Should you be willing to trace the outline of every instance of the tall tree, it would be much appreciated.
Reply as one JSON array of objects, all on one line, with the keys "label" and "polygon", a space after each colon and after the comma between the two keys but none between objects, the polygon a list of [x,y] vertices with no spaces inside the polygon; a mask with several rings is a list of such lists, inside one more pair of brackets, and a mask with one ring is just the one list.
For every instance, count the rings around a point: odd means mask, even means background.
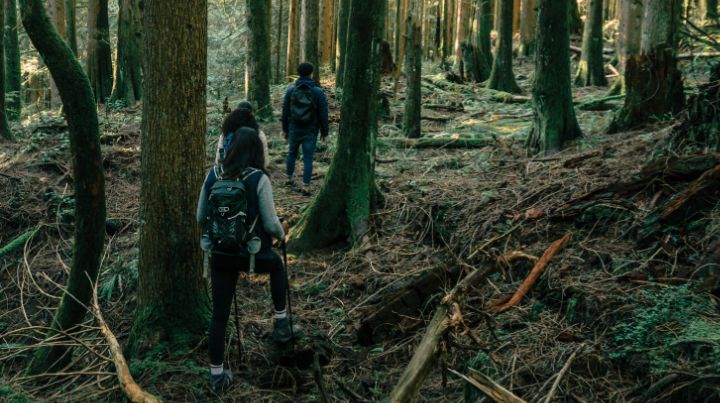
[{"label": "tall tree", "polygon": [[16,0],[4,0],[5,16],[5,34],[4,38],[5,68],[5,90],[6,108],[9,120],[18,120],[20,116],[22,104],[22,100],[21,93],[22,83],[20,61],[20,52],[18,36],[17,5]]},{"label": "tall tree", "polygon": [[493,62],[491,47],[491,33],[493,26],[492,0],[477,0],[476,3],[474,22],[475,29],[473,41],[474,60],[473,74],[475,81],[480,82],[487,80],[490,76]]},{"label": "tall tree", "polygon": [[568,23],[568,3],[576,0],[538,0],[538,17],[537,46],[535,58],[535,78],[532,92],[534,115],[534,121],[527,143],[529,149],[546,153],[561,149],[566,142],[582,135],[575,115],[572,98],[570,76],[569,40]]},{"label": "tall tree", "polygon": [[578,4],[578,0],[570,0],[569,9],[569,23],[568,21],[570,34],[582,34],[583,28],[583,23],[581,18]]},{"label": "tall tree", "polygon": [[249,29],[246,43],[248,51],[246,62],[245,96],[255,107],[255,114],[259,119],[266,120],[272,119],[272,110],[270,96],[270,76],[272,69],[271,65],[270,22],[271,0],[246,0],[246,16]]},{"label": "tall tree", "polygon": [[407,78],[407,88],[404,106],[403,123],[403,131],[406,136],[412,138],[419,138],[421,135],[421,127],[420,123],[421,113],[421,91],[422,55],[423,51],[422,46],[422,13],[424,0],[410,0],[410,4],[408,12],[407,24],[408,30],[406,52],[405,74]]},{"label": "tall tree", "polygon": [[[6,105],[5,98],[3,95],[0,99],[0,137],[9,140],[13,140],[14,137],[8,123],[8,117],[6,111]],[[5,28],[0,31],[0,80],[2,81],[0,84],[0,88],[5,88],[5,52],[4,48],[5,44],[4,38]],[[0,7],[0,21],[5,21],[4,11],[5,13],[5,6]]]},{"label": "tall tree", "polygon": [[512,44],[513,4],[514,0],[500,0],[499,42],[487,88],[513,93],[520,93],[521,91],[515,80],[512,67]]},{"label": "tall tree", "polygon": [[298,50],[300,46],[300,31],[299,33],[301,12],[300,5],[300,0],[289,0],[288,20],[288,34],[286,58],[286,76],[291,76],[297,74],[296,72],[298,65]]},{"label": "tall tree", "polygon": [[[64,0],[47,0],[48,8],[48,13],[49,17],[54,24],[58,33],[63,39],[67,40],[67,33],[65,19]],[[51,78],[50,86],[51,91],[50,98],[50,104],[51,108],[60,108],[61,102],[57,87],[53,79]]]},{"label": "tall tree", "polygon": [[336,87],[342,88],[344,84],[343,77],[344,79],[344,73],[345,59],[347,44],[347,31],[349,19],[348,16],[350,8],[350,4],[351,0],[339,0],[338,25],[338,46],[337,44],[338,52],[337,51],[338,57],[336,73]]},{"label": "tall tree", "polygon": [[334,12],[335,14],[334,6],[335,0],[321,0],[320,5],[320,27],[319,41],[320,61],[323,65],[331,63],[332,53],[334,48],[333,44],[334,32]]},{"label": "tall tree", "polygon": [[625,81],[624,77],[627,60],[637,54],[640,50],[642,18],[643,12],[643,0],[625,0],[621,2],[618,31],[618,38],[616,42],[616,49],[618,61],[618,67],[620,75],[613,84],[609,92],[610,95],[625,94]]},{"label": "tall tree", "polygon": [[520,45],[519,52],[524,56],[531,56],[534,52],[535,46],[537,14],[536,0],[521,0],[520,31]]},{"label": "tall tree", "polygon": [[143,37],[141,0],[119,0],[118,35],[116,54],[114,80],[111,101],[123,101],[130,105],[142,99],[143,64],[142,49]]},{"label": "tall tree", "polygon": [[607,86],[607,81],[605,74],[603,52],[603,21],[602,16],[603,4],[603,0],[590,0],[588,6],[583,37],[581,57],[578,67],[575,80],[575,84],[579,86]]},{"label": "tall tree", "polygon": [[624,105],[608,128],[611,133],[642,125],[664,115],[677,113],[684,107],[684,91],[681,73],[677,66],[676,54],[678,42],[681,8],[681,0],[645,0],[641,37],[640,53],[628,59],[625,70],[626,97]]},{"label": "tall tree", "polygon": [[319,38],[318,40],[319,24],[319,0],[302,0],[302,11],[301,28],[302,58],[304,62],[312,63],[315,67],[313,75],[313,78],[319,85],[320,81]]},{"label": "tall tree", "polygon": [[209,307],[201,272],[202,259],[198,242],[201,232],[192,212],[196,206],[196,196],[203,179],[205,157],[207,49],[207,0],[166,1],[162,0],[144,0],[143,21],[145,66],[144,101],[142,121],[141,178],[138,301],[130,337],[132,351],[138,353],[149,345],[167,341],[171,347],[185,348],[201,337],[206,329]]},{"label": "tall tree", "polygon": [[104,103],[107,98],[111,96],[112,91],[113,77],[112,58],[109,29],[108,0],[88,0],[88,29],[87,58],[86,69],[94,91],[97,102]]},{"label": "tall tree", "polygon": [[71,49],[76,56],[78,52],[77,43],[76,13],[77,7],[76,0],[65,0],[65,18],[67,34],[67,41]]},{"label": "tall tree", "polygon": [[703,0],[703,19],[705,25],[718,25],[718,0]]},{"label": "tall tree", "polygon": [[[91,282],[96,280],[104,246],[105,224],[105,190],[97,113],[93,94],[87,77],[66,42],[61,38],[51,22],[41,0],[20,0],[22,21],[29,38],[44,60],[57,84],[63,103],[69,131],[72,164],[75,211],[75,228],[72,263],[66,287],[59,306],[54,315],[48,337],[71,331],[78,326],[86,315],[93,288]],[[37,349],[28,371],[35,374],[61,369],[70,358],[68,343],[58,342]]]},{"label": "tall tree", "polygon": [[466,34],[468,30],[468,23],[469,19],[467,17],[471,8],[470,5],[470,0],[457,0],[456,11],[456,22],[454,44],[455,65],[459,66],[462,60],[462,45],[466,40]]},{"label": "tall tree", "polygon": [[443,11],[443,32],[441,58],[443,63],[445,63],[448,57],[451,55],[453,43],[455,15],[455,0],[444,0]]},{"label": "tall tree", "polygon": [[385,0],[350,1],[345,73],[337,148],[322,188],[290,235],[290,247],[295,250],[304,251],[329,245],[338,241],[357,241],[367,232],[373,202],[378,196],[374,172],[375,141],[377,132],[378,95],[380,79],[380,50],[383,34]]},{"label": "tall tree", "polygon": [[275,83],[280,83],[282,82],[280,70],[281,58],[281,53],[283,38],[282,31],[283,33],[283,1],[278,1],[278,10],[276,24],[276,30],[275,63]]}]

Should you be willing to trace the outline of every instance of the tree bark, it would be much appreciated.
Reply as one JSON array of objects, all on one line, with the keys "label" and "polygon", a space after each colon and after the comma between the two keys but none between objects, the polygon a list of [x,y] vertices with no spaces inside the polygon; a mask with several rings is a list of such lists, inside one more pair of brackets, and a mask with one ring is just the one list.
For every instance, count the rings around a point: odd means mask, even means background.
[{"label": "tree bark", "polygon": [[76,0],[65,0],[65,16],[67,36],[67,41],[73,53],[77,56],[78,52],[77,43],[76,15]]},{"label": "tree bark", "polygon": [[467,16],[469,12],[470,8],[469,0],[457,0],[456,11],[456,20],[454,44],[454,56],[455,58],[454,63],[458,69],[463,58],[461,45],[466,41],[466,37],[468,30],[467,22],[468,20]]},{"label": "tree bark", "polygon": [[245,81],[245,96],[253,105],[255,109],[254,115],[259,119],[267,121],[273,119],[270,95],[270,77],[272,68],[271,63],[270,22],[271,0],[246,0],[247,7],[246,11],[247,25],[249,27],[247,41],[246,75],[249,79]]},{"label": "tree bark", "polygon": [[[0,98],[0,138],[8,140],[14,140],[14,137],[8,123],[8,118],[6,108],[5,95]],[[5,39],[4,41],[5,29],[0,30],[0,82],[0,88],[6,88],[5,79],[5,68],[6,64],[5,59]],[[0,7],[0,21],[5,21],[5,6]]]},{"label": "tree bark", "polygon": [[160,342],[168,342],[171,349],[185,349],[200,339],[206,330],[209,306],[202,276],[202,258],[198,242],[201,232],[192,212],[196,206],[196,196],[203,179],[205,160],[207,51],[207,0],[185,0],[181,2],[171,2],[160,0],[144,0],[143,20],[145,67],[145,84],[142,126],[139,263],[138,292],[138,303],[130,336],[130,352],[139,353]]},{"label": "tree bark", "polygon": [[[57,32],[63,39],[67,40],[67,35],[65,19],[64,0],[47,0],[48,8],[48,16],[55,25]],[[50,80],[50,108],[58,108],[61,106],[61,102],[57,87],[52,77]]]},{"label": "tree bark", "polygon": [[574,34],[581,35],[583,30],[583,23],[581,18],[577,0],[570,0],[569,7],[569,20],[568,24],[569,28],[569,32],[571,35]]},{"label": "tree bark", "polygon": [[407,28],[408,26],[406,62],[405,71],[407,82],[407,88],[404,106],[403,123],[403,131],[405,136],[411,138],[419,138],[421,135],[421,104],[422,96],[421,91],[422,85],[421,81],[422,69],[422,22],[421,20],[424,0],[410,0],[410,6],[408,11]]},{"label": "tree bark", "polygon": [[299,27],[301,11],[300,8],[300,0],[289,0],[288,21],[288,37],[286,59],[286,76],[297,75],[298,59],[298,50],[300,46],[300,40]]},{"label": "tree bark", "polygon": [[522,0],[520,22],[520,46],[519,51],[522,56],[530,56],[534,53],[536,38],[537,9],[535,0]]},{"label": "tree bark", "polygon": [[607,80],[605,76],[605,72],[603,54],[603,27],[602,12],[603,0],[590,0],[586,17],[583,37],[581,57],[575,79],[575,84],[579,86],[607,86]]},{"label": "tree bark", "polygon": [[87,62],[86,69],[98,103],[105,103],[106,99],[111,96],[113,79],[112,57],[111,53],[109,27],[108,4],[108,0],[88,0],[88,31],[87,54]]},{"label": "tree bark", "polygon": [[344,86],[344,82],[345,58],[347,46],[347,40],[348,24],[349,20],[348,16],[350,8],[350,4],[351,0],[339,0],[338,31],[338,57],[336,73],[336,87],[341,88]]},{"label": "tree bark", "polygon": [[568,3],[576,0],[538,0],[538,13],[537,50],[535,58],[535,79],[532,92],[534,115],[534,122],[526,145],[532,150],[546,153],[564,148],[565,143],[582,135],[575,115],[572,98],[570,72],[568,18]]},{"label": "tree bark", "polygon": [[275,83],[282,83],[280,70],[281,58],[283,23],[283,1],[278,1],[278,10],[276,24],[276,35],[275,58]]},{"label": "tree bark", "polygon": [[488,79],[492,70],[493,60],[490,37],[493,26],[492,0],[477,0],[476,14],[475,17],[477,28],[474,40],[475,64],[475,81],[480,82]]},{"label": "tree bark", "polygon": [[304,62],[308,62],[314,65],[313,79],[320,85],[320,69],[319,50],[318,46],[319,42],[318,38],[319,24],[319,0],[302,0],[302,9],[301,28],[302,58]]},{"label": "tree bark", "polygon": [[488,84],[488,88],[511,93],[522,93],[516,82],[514,77],[512,65],[512,34],[513,0],[500,0],[500,13],[498,45],[493,65]]},{"label": "tree bark", "polygon": [[[57,331],[70,331],[80,323],[87,313],[85,306],[89,305],[92,294],[92,282],[96,279],[104,246],[105,224],[105,190],[97,113],[93,95],[88,79],[66,42],[61,38],[51,22],[41,0],[20,0],[22,20],[26,32],[47,65],[51,75],[55,78],[64,107],[69,130],[73,172],[73,182],[75,206],[75,227],[72,263],[65,292],[51,324],[54,330],[49,332],[48,336],[56,335]],[[46,346],[37,350],[28,368],[31,375],[61,369],[71,357],[65,344],[57,343],[52,346]]]},{"label": "tree bark", "polygon": [[321,19],[319,27],[321,27],[321,32],[319,36],[320,44],[319,46],[321,55],[320,58],[320,63],[324,65],[330,64],[332,56],[333,40],[334,0],[321,0],[320,9],[320,13]]},{"label": "tree bark", "polygon": [[643,16],[643,5],[642,0],[624,0],[621,4],[618,32],[618,38],[616,42],[616,49],[618,60],[618,69],[621,75],[617,78],[609,92],[609,95],[625,94],[625,67],[628,59],[636,55],[640,50],[642,18]]},{"label": "tree bark", "polygon": [[142,61],[143,63],[142,46],[143,41],[141,0],[119,0],[118,37],[115,65],[114,82],[111,98],[111,102],[122,101],[127,104],[132,104],[142,99],[143,70]]},{"label": "tree bark", "polygon": [[6,109],[9,119],[13,121],[19,120],[22,107],[22,83],[20,59],[20,52],[18,36],[17,5],[16,0],[4,0],[5,16],[5,34],[4,38],[5,60],[5,89]]},{"label": "tree bark", "polygon": [[454,28],[455,0],[444,0],[443,17],[443,34],[441,58],[443,65],[451,53],[453,41]]},{"label": "tree bark", "polygon": [[625,71],[626,97],[624,106],[615,117],[608,130],[610,134],[648,123],[659,117],[677,113],[683,108],[685,99],[681,73],[678,68],[676,54],[678,42],[678,31],[681,9],[679,0],[645,0],[641,39],[640,53],[628,59]]},{"label": "tree bark", "polygon": [[704,24],[709,26],[713,26],[718,24],[718,0],[703,0],[704,18]]},{"label": "tree bark", "polygon": [[363,2],[352,1],[349,16],[345,73],[337,151],[334,155],[324,185],[290,235],[290,248],[297,251],[305,251],[329,245],[339,241],[357,241],[368,232],[371,208],[377,192],[374,171],[374,158],[377,128],[378,93],[380,80],[379,53],[383,35],[385,0],[368,0]]}]

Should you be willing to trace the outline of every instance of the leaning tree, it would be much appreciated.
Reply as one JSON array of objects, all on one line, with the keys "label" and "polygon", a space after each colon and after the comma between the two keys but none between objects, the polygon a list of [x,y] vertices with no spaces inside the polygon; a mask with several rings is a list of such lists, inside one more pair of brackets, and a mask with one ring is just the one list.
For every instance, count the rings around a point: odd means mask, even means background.
[{"label": "leaning tree", "polygon": [[335,242],[349,240],[353,242],[361,238],[368,230],[371,208],[380,195],[375,183],[374,166],[375,142],[377,127],[377,113],[380,76],[380,50],[383,32],[385,0],[369,0],[364,2],[351,1],[346,48],[344,82],[337,149],[322,188],[290,235],[289,247],[299,252],[329,245]]},{"label": "leaning tree", "polygon": [[569,2],[576,0],[538,0],[538,16],[537,45],[535,59],[535,77],[532,92],[534,115],[534,122],[526,145],[533,151],[549,152],[561,149],[567,141],[577,138],[582,134],[575,115],[572,98],[570,76],[568,13]]},{"label": "leaning tree", "polygon": [[77,328],[87,313],[86,308],[92,295],[92,282],[96,280],[104,245],[105,223],[105,188],[99,137],[99,128],[94,96],[88,79],[69,46],[59,35],[50,20],[41,0],[20,0],[23,25],[31,41],[42,57],[56,83],[64,108],[68,124],[72,159],[75,209],[75,231],[71,269],[59,307],[56,311],[47,336],[57,340],[38,349],[29,367],[29,372],[36,374],[61,369],[70,358],[67,341],[59,337]]},{"label": "leaning tree", "polygon": [[201,232],[194,216],[198,190],[202,183],[205,158],[207,48],[207,0],[187,0],[176,2],[160,0],[144,0],[143,18],[145,69],[142,126],[139,263],[138,296],[135,318],[130,336],[131,352],[142,353],[146,347],[162,342],[178,348],[185,348],[203,335],[206,329],[209,307],[202,277],[202,258],[199,242]]}]

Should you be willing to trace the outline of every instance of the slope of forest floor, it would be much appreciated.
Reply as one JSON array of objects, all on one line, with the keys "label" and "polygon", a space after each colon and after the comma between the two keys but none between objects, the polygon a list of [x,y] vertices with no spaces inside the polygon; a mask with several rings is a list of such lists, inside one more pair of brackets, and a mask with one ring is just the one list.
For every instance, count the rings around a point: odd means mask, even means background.
[{"label": "slope of forest floor", "polygon": [[[371,343],[358,343],[360,322],[383,304],[387,295],[405,288],[417,277],[434,270],[448,275],[438,292],[452,288],[451,271],[491,266],[498,271],[468,294],[462,307],[463,321],[443,343],[444,352],[420,391],[424,401],[473,401],[479,396],[475,388],[449,370],[471,376],[478,371],[527,401],[539,401],[552,392],[561,401],[694,400],[700,395],[708,401],[720,398],[720,326],[717,267],[720,260],[720,208],[715,197],[670,226],[652,219],[705,171],[718,163],[719,155],[677,156],[667,145],[678,121],[666,121],[642,130],[611,135],[603,134],[613,111],[577,111],[585,136],[566,150],[548,157],[530,157],[523,146],[533,116],[529,103],[473,84],[455,84],[436,71],[425,76],[423,135],[450,140],[445,147],[418,148],[399,142],[403,86],[394,100],[390,80],[382,85],[390,100],[389,113],[380,125],[376,176],[386,198],[384,207],[374,213],[371,233],[353,249],[328,249],[289,259],[294,310],[306,332],[294,353],[276,350],[268,337],[271,322],[268,278],[241,278],[237,293],[245,362],[239,370],[235,325],[228,325],[228,363],[237,377],[225,398],[243,401],[320,401],[318,378],[332,401],[380,400],[388,395],[408,362],[443,291],[417,303],[417,314],[399,316],[394,331]],[[0,153],[0,247],[26,231],[36,229],[23,248],[0,261],[0,386],[0,400],[122,400],[111,366],[84,348],[77,348],[75,371],[36,379],[22,373],[55,308],[71,256],[73,203],[66,127],[62,119],[50,114],[35,115],[27,121],[21,140]],[[135,305],[140,167],[140,107],[106,111],[102,117],[108,208],[108,241],[98,291],[105,319],[122,342],[126,339]],[[143,387],[169,401],[208,401],[206,346],[204,342],[187,351],[170,351],[163,344],[142,360],[130,359],[132,373]],[[271,170],[279,212],[294,224],[311,199],[280,185],[286,152],[277,121],[261,125],[270,138]],[[571,240],[554,258],[519,305],[499,314],[492,309],[508,300],[549,245],[570,232]],[[222,118],[222,100],[208,101],[208,150],[213,150]],[[81,338],[97,355],[107,355],[107,347],[90,316]],[[315,186],[323,181],[334,149],[334,139],[316,155]],[[573,89],[578,104],[605,96],[607,88]],[[530,62],[515,68],[520,86],[529,94]],[[477,148],[454,148],[452,139],[482,139],[487,145]],[[335,94],[329,89],[332,127],[337,127],[339,112]],[[689,88],[705,80],[702,67],[685,76]],[[283,87],[274,88],[276,111]],[[316,353],[321,366],[312,365]]]}]

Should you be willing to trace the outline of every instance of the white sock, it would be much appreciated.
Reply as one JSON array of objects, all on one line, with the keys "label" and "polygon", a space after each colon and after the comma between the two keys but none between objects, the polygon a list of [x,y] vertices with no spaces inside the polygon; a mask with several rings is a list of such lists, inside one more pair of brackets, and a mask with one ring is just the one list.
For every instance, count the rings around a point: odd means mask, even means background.
[{"label": "white sock", "polygon": [[280,311],[275,310],[274,312],[274,316],[273,316],[275,320],[287,318],[287,311],[284,309]]},{"label": "white sock", "polygon": [[210,374],[214,376],[223,374],[223,365],[222,363],[218,365],[216,365],[210,364]]}]

